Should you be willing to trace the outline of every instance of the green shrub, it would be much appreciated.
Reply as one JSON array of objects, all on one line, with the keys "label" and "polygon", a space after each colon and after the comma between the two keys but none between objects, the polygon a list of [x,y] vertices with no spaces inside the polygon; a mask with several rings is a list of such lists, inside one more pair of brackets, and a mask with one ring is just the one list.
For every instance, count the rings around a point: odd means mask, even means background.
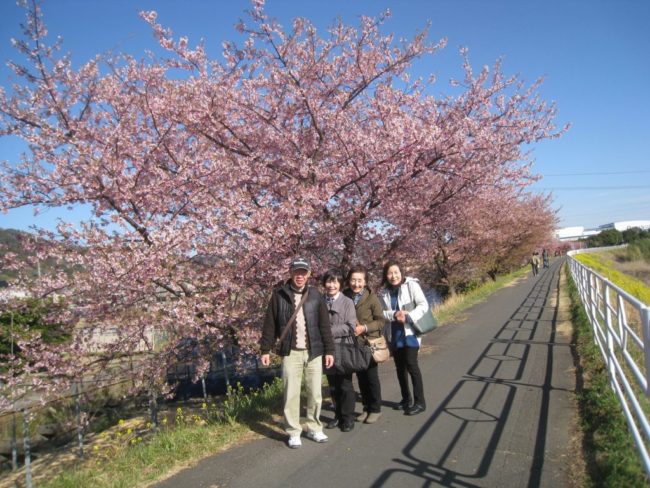
[{"label": "green shrub", "polygon": [[624,241],[623,234],[619,231],[615,229],[608,229],[603,231],[596,235],[588,237],[586,240],[588,247],[597,247],[612,246],[622,244]]},{"label": "green shrub", "polygon": [[633,227],[622,232],[622,236],[625,243],[632,243],[640,239],[650,239],[650,230],[644,230],[638,227]]},{"label": "green shrub", "polygon": [[642,259],[650,263],[650,239],[638,239],[627,247],[627,254],[630,261],[640,260]]},{"label": "green shrub", "polygon": [[255,418],[264,417],[270,415],[272,411],[280,409],[283,391],[282,378],[276,377],[272,383],[267,383],[260,389],[247,392],[239,382],[235,387],[229,386],[226,399],[223,403],[223,407],[221,415],[224,421],[230,424],[238,423],[245,423]]},{"label": "green shrub", "polygon": [[13,348],[15,354],[20,354],[20,349],[16,343],[20,339],[25,339],[31,334],[38,332],[45,343],[57,344],[69,340],[70,334],[62,324],[52,323],[47,320],[47,315],[57,308],[63,307],[63,303],[56,303],[51,299],[43,300],[32,298],[26,298],[15,303],[12,309],[6,308],[0,312],[0,356],[10,354],[12,345],[11,337],[12,331],[14,341]]}]

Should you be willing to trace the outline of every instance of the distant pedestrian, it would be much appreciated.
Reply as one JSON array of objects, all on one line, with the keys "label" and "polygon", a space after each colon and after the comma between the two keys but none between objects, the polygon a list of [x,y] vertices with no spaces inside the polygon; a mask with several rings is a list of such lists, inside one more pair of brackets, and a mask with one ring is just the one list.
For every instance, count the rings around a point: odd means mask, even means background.
[{"label": "distant pedestrian", "polygon": [[[383,268],[383,282],[384,288],[380,293],[383,309],[384,318],[389,322],[390,346],[394,359],[401,392],[401,400],[395,409],[404,411],[406,415],[415,415],[425,411],[426,407],[422,376],[418,362],[418,356],[421,340],[415,333],[412,324],[429,311],[429,305],[417,280],[404,277],[400,267],[396,262],[388,261]],[[412,397],[409,385],[409,375],[413,386],[413,393]]]},{"label": "distant pedestrian", "polygon": [[532,255],[530,262],[532,268],[532,272],[533,276],[537,276],[539,272],[539,268],[540,262],[539,254],[536,250]]},{"label": "distant pedestrian", "polygon": [[[282,357],[282,376],[284,388],[284,411],[285,429],[289,436],[288,447],[297,448],[301,446],[300,400],[303,375],[306,393],[306,413],[305,418],[308,438],[316,442],[325,442],[329,439],[323,432],[320,417],[322,398],[321,390],[322,386],[323,356],[326,368],[332,367],[334,363],[334,346],[326,303],[319,291],[307,285],[311,272],[311,266],[305,258],[295,258],[290,265],[290,279],[273,291],[267,309],[260,346],[262,364],[266,366],[270,365],[270,352],[276,340],[281,337],[278,354]],[[285,327],[297,310],[292,324],[284,334]]]},{"label": "distant pedestrian", "polygon": [[543,269],[544,268],[549,268],[549,254],[546,248],[544,248],[542,252]]}]

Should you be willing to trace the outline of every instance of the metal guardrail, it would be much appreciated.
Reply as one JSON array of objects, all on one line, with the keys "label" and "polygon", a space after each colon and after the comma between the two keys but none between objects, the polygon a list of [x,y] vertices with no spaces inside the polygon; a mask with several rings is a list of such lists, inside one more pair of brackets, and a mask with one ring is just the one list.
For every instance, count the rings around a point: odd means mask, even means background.
[{"label": "metal guardrail", "polygon": [[[74,412],[68,419],[71,425],[76,423],[77,443],[67,443],[67,450],[71,453],[75,450],[79,458],[84,458],[85,431],[88,427],[85,417],[89,407],[96,395],[106,393],[107,388],[116,387],[133,382],[136,378],[134,374],[129,375],[127,370],[120,370],[111,378],[87,378],[76,382],[66,391],[53,398],[47,399],[38,398],[38,392],[32,391],[33,397],[19,405],[15,402],[12,408],[0,412],[0,421],[4,420],[9,424],[10,438],[6,439],[0,438],[0,479],[8,467],[10,461],[2,458],[2,454],[11,454],[11,472],[23,468],[25,487],[32,488],[32,458],[34,454],[40,455],[40,451],[50,440],[39,432],[30,427],[36,413],[47,411],[67,411],[73,404]],[[228,387],[235,384],[254,389],[258,388],[278,375],[278,367],[260,368],[257,357],[248,357],[238,364],[224,352],[212,353],[209,371],[195,381],[198,353],[190,343],[183,357],[174,365],[167,369],[166,376],[168,384],[177,384],[172,397],[154,397],[154,403],[149,402],[149,409],[155,408],[156,412],[150,412],[152,418],[157,417],[158,401],[169,402],[203,396],[204,400],[208,402],[208,395],[220,395],[228,393]],[[44,427],[53,427],[52,437],[57,432],[67,437],[73,430],[50,422]],[[144,403],[147,393],[144,389],[140,395],[140,402]],[[18,427],[22,416],[23,433],[18,436]],[[0,394],[4,394],[3,385],[0,381]],[[129,395],[130,400],[135,400],[138,395]],[[19,464],[19,456],[24,460]]]},{"label": "metal guardrail", "polygon": [[629,427],[647,472],[650,477],[650,424],[642,404],[649,405],[650,391],[650,307],[575,259],[575,255],[585,251],[593,253],[593,250],[584,250],[570,251],[568,262],[573,279],[578,289],[583,305],[592,327],[594,340],[600,350],[607,367],[611,386],[619,400]]}]

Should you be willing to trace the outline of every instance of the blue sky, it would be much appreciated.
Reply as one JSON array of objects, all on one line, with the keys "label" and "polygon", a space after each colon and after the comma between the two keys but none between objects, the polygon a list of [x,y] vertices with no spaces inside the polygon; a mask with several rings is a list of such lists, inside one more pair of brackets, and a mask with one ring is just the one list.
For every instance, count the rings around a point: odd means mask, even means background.
[{"label": "blue sky", "polygon": [[[533,169],[544,177],[533,188],[554,193],[554,207],[559,209],[560,226],[582,225],[590,227],[621,220],[650,220],[650,29],[650,2],[645,0],[374,0],[267,0],[266,11],[287,26],[296,15],[308,17],[322,30],[337,16],[354,25],[359,15],[375,16],[388,8],[392,15],[384,30],[408,38],[430,21],[430,40],[448,39],[447,49],[414,65],[413,75],[436,74],[438,81],[433,89],[437,93],[449,93],[448,79],[462,76],[458,47],[467,47],[475,70],[502,57],[505,74],[517,74],[529,84],[542,75],[546,80],[539,91],[545,100],[556,102],[559,110],[557,125],[573,124],[563,138],[531,146],[536,163]],[[246,0],[44,0],[43,9],[50,34],[64,37],[64,50],[72,53],[73,62],[78,66],[98,52],[125,51],[140,58],[145,49],[157,48],[149,28],[137,15],[138,10],[157,10],[159,22],[171,28],[176,36],[187,35],[191,44],[203,39],[211,56],[219,56],[222,41],[239,38],[233,26],[251,4]],[[25,13],[10,0],[0,1],[0,84],[10,86],[5,61],[16,57],[9,40],[17,35]],[[0,216],[0,227],[27,229],[31,224],[51,228],[58,218],[75,221],[84,216],[81,210],[49,209],[34,217],[32,209],[20,209]],[[16,161],[22,146],[7,138],[0,140],[0,159]]]}]

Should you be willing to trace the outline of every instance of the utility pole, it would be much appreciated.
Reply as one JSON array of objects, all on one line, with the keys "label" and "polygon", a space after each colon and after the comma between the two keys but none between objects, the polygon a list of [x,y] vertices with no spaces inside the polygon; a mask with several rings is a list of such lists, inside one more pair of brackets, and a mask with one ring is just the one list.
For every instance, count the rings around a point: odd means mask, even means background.
[{"label": "utility pole", "polygon": [[15,395],[13,383],[15,362],[14,357],[14,338],[13,334],[14,324],[14,314],[12,310],[10,313],[10,355],[12,363],[11,368],[11,377],[12,383],[11,387],[12,415],[12,433],[11,442],[12,464],[12,470],[16,470],[18,468],[17,453],[17,429],[15,407],[15,400],[14,395]]},{"label": "utility pole", "polygon": [[41,276],[41,267],[40,258],[38,258],[38,236],[35,236],[35,247],[37,255],[37,276],[40,282]]}]

